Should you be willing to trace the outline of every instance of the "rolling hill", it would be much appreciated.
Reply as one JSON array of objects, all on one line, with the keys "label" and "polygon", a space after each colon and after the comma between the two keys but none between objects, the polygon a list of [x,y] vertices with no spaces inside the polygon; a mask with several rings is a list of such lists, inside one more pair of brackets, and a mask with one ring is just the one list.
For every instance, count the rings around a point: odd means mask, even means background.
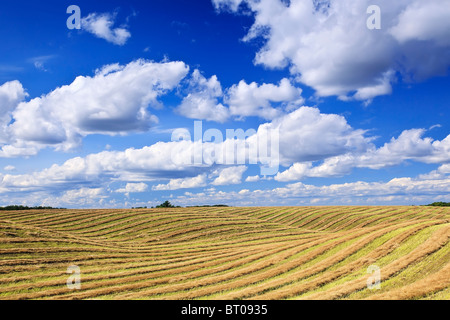
[{"label": "rolling hill", "polygon": [[[261,208],[189,208],[122,210],[41,210],[0,212],[0,299],[206,299],[256,299],[260,300],[281,299],[450,299],[450,207],[265,207]],[[69,266],[78,266],[81,271],[81,290],[71,290],[66,286]],[[374,265],[380,269],[381,289],[375,290],[367,288],[368,268]]]}]

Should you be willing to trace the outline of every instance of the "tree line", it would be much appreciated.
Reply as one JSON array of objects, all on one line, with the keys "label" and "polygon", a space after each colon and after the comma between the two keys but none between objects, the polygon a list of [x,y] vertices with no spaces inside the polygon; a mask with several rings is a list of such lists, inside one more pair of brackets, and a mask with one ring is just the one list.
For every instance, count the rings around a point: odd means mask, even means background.
[{"label": "tree line", "polygon": [[[182,208],[179,206],[175,206],[170,203],[170,201],[165,201],[165,202],[155,207],[151,207],[152,209],[155,208]],[[228,205],[224,205],[221,204],[217,205],[206,205],[190,206],[185,207],[187,208],[199,208],[218,207],[229,207]],[[132,207],[132,209],[147,209],[147,207]]]},{"label": "tree line", "polygon": [[450,205],[450,203],[448,202],[435,202],[433,203],[428,205],[428,206],[443,207],[449,207]]},{"label": "tree line", "polygon": [[41,206],[31,207],[19,205],[8,205],[10,206],[0,207],[0,211],[16,211],[35,210],[63,210],[66,208],[56,208],[45,206]]}]

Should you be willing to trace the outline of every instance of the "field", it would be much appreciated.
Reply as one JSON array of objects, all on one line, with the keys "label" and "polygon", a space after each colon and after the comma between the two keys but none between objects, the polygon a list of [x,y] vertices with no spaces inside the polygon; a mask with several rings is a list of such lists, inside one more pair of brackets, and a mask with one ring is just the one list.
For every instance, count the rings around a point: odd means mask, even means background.
[{"label": "field", "polygon": [[[450,208],[431,207],[268,207],[264,208],[212,208],[113,210],[49,210],[0,212],[0,299],[214,299],[259,299],[450,299]],[[78,266],[81,271],[81,290],[70,290],[66,284],[70,275],[67,271],[68,266]],[[367,288],[367,278],[375,276],[367,271],[372,264],[380,268],[381,289]]]}]

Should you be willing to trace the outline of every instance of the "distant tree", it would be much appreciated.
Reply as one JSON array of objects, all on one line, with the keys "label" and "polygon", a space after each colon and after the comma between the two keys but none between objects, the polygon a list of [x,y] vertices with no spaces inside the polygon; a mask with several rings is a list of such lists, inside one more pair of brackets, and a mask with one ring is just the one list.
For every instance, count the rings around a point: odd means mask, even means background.
[{"label": "distant tree", "polygon": [[430,204],[427,206],[443,207],[449,207],[450,205],[450,203],[448,202],[437,202]]},{"label": "distant tree", "polygon": [[156,208],[174,208],[176,207],[172,205],[169,201],[166,201],[160,205],[156,206]]}]

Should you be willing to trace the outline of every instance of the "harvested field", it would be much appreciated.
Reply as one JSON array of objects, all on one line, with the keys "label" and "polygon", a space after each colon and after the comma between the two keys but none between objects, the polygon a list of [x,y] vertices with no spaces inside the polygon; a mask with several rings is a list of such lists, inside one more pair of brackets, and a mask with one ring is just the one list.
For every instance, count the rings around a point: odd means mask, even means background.
[{"label": "harvested field", "polygon": [[[277,299],[450,299],[450,208],[440,207],[284,207],[276,208],[265,207],[261,208],[201,208],[114,210],[52,210],[0,212],[0,299],[210,299],[264,300]],[[81,290],[72,290],[67,287],[68,266],[78,266],[81,271]],[[380,273],[381,289],[368,289],[367,280],[375,275],[367,272],[370,266],[378,266]]]}]

